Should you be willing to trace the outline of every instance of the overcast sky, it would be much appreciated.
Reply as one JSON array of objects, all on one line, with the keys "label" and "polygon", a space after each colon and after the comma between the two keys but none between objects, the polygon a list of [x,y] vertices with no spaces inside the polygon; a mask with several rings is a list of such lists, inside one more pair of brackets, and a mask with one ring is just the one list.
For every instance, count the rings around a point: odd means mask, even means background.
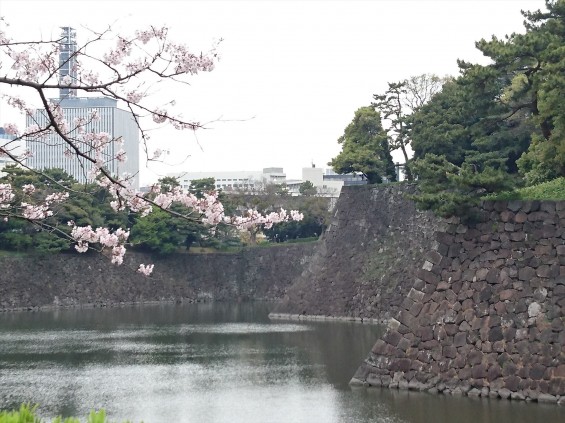
[{"label": "overcast sky", "polygon": [[[165,25],[171,28],[171,37],[193,47],[196,51],[205,50],[218,38],[224,39],[220,46],[221,59],[213,73],[196,76],[176,100],[185,116],[200,122],[216,121],[206,130],[197,132],[198,144],[193,134],[165,131],[153,135],[154,145],[170,149],[170,164],[190,153],[190,158],[179,166],[160,166],[148,169],[142,164],[141,183],[152,182],[164,173],[178,171],[251,170],[274,166],[283,167],[289,178],[301,178],[301,169],[313,163],[318,167],[327,167],[327,162],[341,151],[337,141],[357,108],[370,104],[373,94],[385,91],[388,83],[424,73],[434,73],[441,76],[458,74],[456,59],[486,63],[474,46],[479,39],[523,31],[521,11],[544,8],[544,0],[458,0],[270,1],[99,0],[95,1],[0,0],[0,14],[11,24],[10,31],[13,38],[58,36],[60,26],[73,26],[80,32],[82,26],[100,30],[111,24],[118,30],[128,33],[148,25]],[[0,107],[0,123],[4,124],[11,113],[3,103]],[[172,98],[180,94],[168,93]]]}]

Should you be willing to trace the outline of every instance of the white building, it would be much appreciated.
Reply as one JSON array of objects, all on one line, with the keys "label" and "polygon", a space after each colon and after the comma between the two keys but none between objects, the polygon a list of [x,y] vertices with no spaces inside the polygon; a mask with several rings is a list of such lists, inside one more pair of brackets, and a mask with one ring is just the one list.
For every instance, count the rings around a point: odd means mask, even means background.
[{"label": "white building", "polygon": [[265,168],[261,171],[221,171],[199,172],[184,172],[167,174],[167,176],[176,178],[184,190],[190,187],[191,181],[208,178],[215,178],[216,189],[221,189],[227,192],[232,191],[255,191],[263,189],[266,185],[275,184],[281,184],[286,182],[286,175],[282,168],[273,167],[269,168]]},{"label": "white building", "polygon": [[300,188],[301,184],[307,181],[311,182],[316,189],[317,195],[327,197],[339,197],[341,189],[344,185],[362,185],[367,183],[360,175],[352,174],[338,174],[333,171],[333,169],[323,169],[312,166],[302,169],[302,179],[300,180],[287,181],[287,186],[291,195],[300,195]]},{"label": "white building", "polygon": [[[62,108],[64,117],[71,128],[76,118],[83,118],[88,122],[85,127],[86,132],[105,132],[109,134],[112,140],[123,140],[123,146],[116,142],[110,142],[104,152],[105,168],[114,176],[119,176],[125,173],[132,175],[131,183],[135,188],[139,188],[139,129],[131,112],[117,108],[117,100],[104,97],[77,97],[77,89],[61,88],[59,92],[59,99],[51,100]],[[87,176],[92,166],[91,162],[73,154],[69,159],[65,155],[68,145],[56,133],[51,133],[47,138],[36,141],[30,138],[26,140],[28,150],[33,154],[26,163],[31,167],[40,170],[50,168],[61,168],[81,183],[89,182]],[[59,44],[59,80],[69,79],[77,80],[76,61],[75,54],[77,50],[76,33],[72,27],[63,27]],[[26,126],[37,125],[41,128],[48,126],[49,122],[45,109],[37,109],[33,115],[26,118]],[[125,163],[118,162],[115,158],[116,154],[122,147],[128,159]],[[82,153],[94,159],[94,151],[86,145],[80,145]],[[99,120],[90,119],[92,111],[98,111]],[[77,135],[71,131],[70,137]]]},{"label": "white building", "polygon": [[[4,129],[0,127],[0,147],[5,150],[16,156],[20,155],[22,152],[21,145],[21,141],[15,141],[16,136],[6,134]],[[15,164],[15,162],[7,156],[0,156],[0,177],[5,176],[5,174],[2,170],[8,165]]]},{"label": "white building", "polygon": [[[113,175],[117,176],[126,172],[135,176],[131,183],[136,189],[139,185],[139,129],[131,113],[117,107],[117,100],[103,97],[89,98],[68,97],[58,100],[65,118],[71,126],[75,118],[88,118],[93,111],[97,111],[99,119],[86,124],[86,132],[106,132],[115,140],[121,138],[123,142],[123,148],[118,142],[110,142],[103,153],[106,160],[105,168]],[[40,142],[32,140],[27,140],[27,147],[32,154],[26,163],[34,169],[61,168],[81,183],[87,182],[87,175],[92,166],[89,161],[75,156],[69,158],[64,155],[68,145],[56,134],[52,133],[45,139]],[[44,127],[48,124],[48,118],[44,109],[39,109],[31,116],[27,116],[26,121],[27,126],[34,124]],[[122,147],[127,155],[127,162],[121,163],[113,158]],[[95,157],[85,144],[81,151],[91,157]],[[70,138],[75,135],[71,131]]]}]

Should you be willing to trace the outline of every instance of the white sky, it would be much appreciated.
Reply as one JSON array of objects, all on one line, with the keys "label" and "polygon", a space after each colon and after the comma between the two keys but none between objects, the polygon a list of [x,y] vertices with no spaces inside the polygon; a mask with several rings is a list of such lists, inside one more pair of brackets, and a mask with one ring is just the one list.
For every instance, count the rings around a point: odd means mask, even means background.
[{"label": "white sky", "polygon": [[[213,73],[198,75],[178,93],[166,93],[176,99],[179,111],[192,120],[206,122],[222,119],[209,125],[210,129],[196,133],[201,149],[190,132],[166,131],[153,134],[154,145],[170,149],[170,163],[187,154],[191,157],[180,166],[159,166],[148,169],[142,164],[141,184],[152,182],[165,173],[180,171],[257,170],[264,167],[283,166],[288,178],[301,178],[301,168],[309,166],[312,161],[319,167],[327,167],[327,162],[341,151],[337,141],[357,108],[370,104],[373,94],[385,91],[388,83],[424,73],[457,75],[457,58],[475,62],[485,62],[473,44],[480,39],[523,31],[520,9],[529,10],[544,8],[544,0],[458,0],[274,1],[100,0],[60,1],[46,0],[0,0],[0,13],[10,24],[11,38],[48,38],[59,33],[59,26],[74,26],[80,32],[81,26],[101,30],[114,22],[114,28],[128,33],[151,24],[169,26],[171,37],[193,47],[196,51],[207,50],[214,40],[224,38],[220,46],[221,59]],[[0,124],[15,120],[6,105],[0,104]]]}]

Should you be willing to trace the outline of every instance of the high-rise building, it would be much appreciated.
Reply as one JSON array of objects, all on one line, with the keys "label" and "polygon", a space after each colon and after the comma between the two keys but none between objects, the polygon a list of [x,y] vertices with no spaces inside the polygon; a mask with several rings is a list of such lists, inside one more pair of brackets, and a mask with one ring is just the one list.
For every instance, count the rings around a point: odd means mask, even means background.
[{"label": "high-rise building", "polygon": [[[59,42],[59,80],[62,81],[67,76],[69,76],[71,82],[75,82],[77,80],[76,55],[77,50],[76,35],[74,28],[68,27],[61,27],[62,31],[61,38]],[[77,95],[76,89],[66,88],[60,88],[60,98],[76,97]]]},{"label": "high-rise building", "polygon": [[[72,131],[75,119],[80,118],[86,120],[85,131],[97,133],[107,132],[112,140],[119,140],[123,141],[123,146],[116,142],[110,142],[104,151],[103,158],[105,167],[112,175],[117,176],[127,173],[133,175],[132,186],[139,188],[139,129],[131,112],[117,108],[117,100],[105,97],[77,97],[76,89],[60,88],[59,99],[52,99],[51,102],[60,106],[64,117],[71,130],[69,138],[75,138],[79,136],[78,131]],[[63,169],[81,183],[90,182],[87,178],[92,166],[91,162],[74,154],[66,155],[69,145],[58,135],[53,132],[42,140],[27,139],[27,148],[32,154],[26,163],[31,167],[36,169],[57,168]],[[71,82],[77,79],[75,54],[77,50],[74,28],[64,27],[61,37],[59,61],[59,77],[61,81],[68,76]],[[27,126],[36,125],[43,129],[50,123],[45,110],[38,108],[31,116],[27,116],[26,121]],[[94,150],[85,143],[77,142],[77,146],[81,152],[89,157],[94,159]],[[119,162],[114,159],[121,147],[128,158],[125,162]],[[93,112],[97,112],[98,120],[89,119]]]},{"label": "high-rise building", "polygon": [[[88,122],[85,126],[85,132],[107,132],[112,139],[123,139],[123,147],[117,142],[110,142],[104,152],[104,160],[106,169],[114,176],[122,175],[125,171],[134,176],[132,184],[136,189],[139,185],[139,129],[131,113],[117,107],[117,100],[103,97],[88,97],[84,98],[74,97],[56,100],[62,109],[64,117],[71,128],[75,118],[84,118]],[[70,147],[57,134],[52,133],[42,141],[28,140],[27,147],[32,154],[26,164],[35,169],[58,168],[63,169],[81,183],[89,182],[86,177],[92,166],[91,162],[75,155],[68,157],[65,153]],[[27,126],[36,124],[40,127],[44,127],[49,123],[45,110],[36,110],[33,115],[27,117]],[[77,143],[83,153],[94,159],[94,151],[86,144]],[[114,159],[121,147],[125,151],[127,158],[126,162],[121,163]],[[99,119],[88,121],[89,117],[93,111],[97,112]],[[79,134],[71,132],[69,137],[74,137]]]}]

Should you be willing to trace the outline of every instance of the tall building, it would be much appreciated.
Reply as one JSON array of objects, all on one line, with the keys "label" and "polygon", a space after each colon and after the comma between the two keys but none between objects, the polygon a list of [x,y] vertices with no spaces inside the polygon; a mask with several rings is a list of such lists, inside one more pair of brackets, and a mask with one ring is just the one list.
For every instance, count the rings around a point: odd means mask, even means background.
[{"label": "tall building", "polygon": [[[114,176],[119,176],[126,172],[133,175],[132,184],[135,188],[139,188],[139,129],[131,112],[117,108],[117,100],[104,97],[77,97],[76,89],[60,88],[59,99],[52,99],[51,102],[60,105],[68,125],[72,129],[76,118],[86,119],[85,132],[107,132],[112,140],[123,140],[123,146],[116,142],[110,142],[106,148],[103,155],[106,169]],[[63,169],[81,183],[90,182],[86,178],[93,165],[88,161],[73,154],[68,158],[65,154],[69,146],[56,133],[51,133],[46,138],[39,141],[29,138],[25,141],[32,156],[26,161],[29,166],[36,169],[59,168]],[[74,65],[77,48],[74,29],[69,27],[64,27],[61,37],[60,50],[59,77],[61,81],[68,76],[72,82],[77,78],[76,69]],[[26,118],[26,126],[37,125],[41,128],[48,125],[49,121],[45,110],[39,109]],[[82,153],[94,159],[94,150],[86,144],[77,143]],[[124,162],[119,162],[113,158],[122,147],[128,159]],[[89,119],[93,111],[97,112],[99,119],[95,120]],[[71,131],[68,137],[73,138],[79,136],[78,131]]]}]

